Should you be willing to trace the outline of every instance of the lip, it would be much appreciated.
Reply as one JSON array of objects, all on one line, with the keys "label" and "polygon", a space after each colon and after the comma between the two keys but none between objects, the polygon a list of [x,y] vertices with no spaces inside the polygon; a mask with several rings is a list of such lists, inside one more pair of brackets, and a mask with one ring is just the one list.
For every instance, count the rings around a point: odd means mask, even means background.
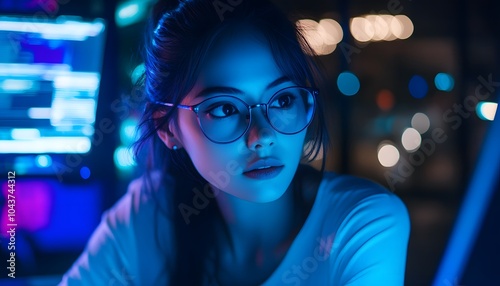
[{"label": "lip", "polygon": [[246,176],[253,179],[270,179],[275,177],[281,172],[284,167],[285,166],[279,166],[277,167],[270,167],[262,169],[257,169],[242,173]]},{"label": "lip", "polygon": [[280,160],[272,157],[268,157],[264,158],[261,158],[249,164],[245,170],[243,171],[246,172],[252,171],[254,170],[267,168],[272,167],[279,167],[284,165]]},{"label": "lip", "polygon": [[272,178],[276,176],[281,172],[284,167],[283,163],[279,160],[275,158],[267,157],[269,158],[262,158],[252,163],[247,167],[243,173],[245,176],[256,179],[268,179]]}]

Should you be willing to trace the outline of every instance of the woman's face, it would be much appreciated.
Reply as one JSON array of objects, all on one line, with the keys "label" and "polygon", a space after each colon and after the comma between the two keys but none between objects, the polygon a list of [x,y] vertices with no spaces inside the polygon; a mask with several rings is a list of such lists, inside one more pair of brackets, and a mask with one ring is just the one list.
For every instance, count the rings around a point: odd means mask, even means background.
[{"label": "woman's face", "polygon": [[[192,111],[179,109],[177,129],[175,133],[182,146],[186,150],[199,173],[215,188],[242,199],[254,202],[268,202],[281,198],[292,181],[302,155],[303,146],[307,129],[293,135],[282,134],[273,129],[265,117],[263,108],[252,108],[252,120],[248,131],[234,142],[222,144],[213,142],[206,137],[200,127],[196,114]],[[234,33],[219,40],[210,50],[201,67],[201,72],[194,87],[181,103],[192,106],[222,93],[217,91],[221,86],[225,89],[224,93],[240,98],[249,105],[268,102],[272,95],[279,90],[296,84],[287,79],[279,69],[268,46],[262,38],[251,32],[243,33]],[[217,115],[225,115],[228,111],[221,108],[212,111]],[[212,92],[206,93],[208,87]],[[234,90],[228,93],[227,88]],[[263,168],[257,171],[249,170]]]}]

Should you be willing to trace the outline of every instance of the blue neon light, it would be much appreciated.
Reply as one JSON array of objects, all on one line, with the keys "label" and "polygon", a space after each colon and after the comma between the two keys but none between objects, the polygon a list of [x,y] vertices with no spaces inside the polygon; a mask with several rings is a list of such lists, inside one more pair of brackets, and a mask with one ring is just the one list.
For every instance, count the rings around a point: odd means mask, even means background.
[{"label": "blue neon light", "polygon": [[455,281],[459,281],[462,277],[463,272],[481,227],[485,214],[488,209],[489,203],[494,191],[496,178],[500,170],[500,148],[498,148],[498,142],[500,142],[500,120],[498,118],[491,123],[490,129],[485,139],[481,153],[473,176],[458,216],[446,250],[433,284],[434,286],[449,285]]}]

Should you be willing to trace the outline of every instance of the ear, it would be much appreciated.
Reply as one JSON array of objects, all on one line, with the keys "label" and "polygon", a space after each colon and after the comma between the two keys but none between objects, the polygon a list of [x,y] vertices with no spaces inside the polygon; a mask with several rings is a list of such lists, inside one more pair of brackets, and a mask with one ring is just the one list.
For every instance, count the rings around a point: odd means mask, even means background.
[{"label": "ear", "polygon": [[[177,129],[172,119],[167,125],[162,128],[158,129],[157,134],[162,141],[167,147],[167,148],[172,149],[176,146],[178,147],[176,148],[181,148],[182,144],[180,140],[176,131]],[[165,112],[163,111],[158,111],[153,114],[153,117],[155,121],[155,122],[161,118],[161,117],[165,116]]]}]

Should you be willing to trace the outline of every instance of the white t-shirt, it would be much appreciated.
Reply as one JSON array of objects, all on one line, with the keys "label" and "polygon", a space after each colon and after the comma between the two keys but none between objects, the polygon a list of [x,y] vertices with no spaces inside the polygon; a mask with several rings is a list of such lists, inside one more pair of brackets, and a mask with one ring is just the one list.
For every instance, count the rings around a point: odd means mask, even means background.
[{"label": "white t-shirt", "polygon": [[[410,223],[407,209],[397,196],[375,183],[355,177],[326,172],[320,185],[312,209],[303,226],[279,266],[263,285],[382,285],[386,286],[403,285]],[[109,210],[103,214],[102,220],[89,241],[86,249],[63,278],[60,285],[167,285],[168,277],[167,258],[172,251],[165,238],[158,242],[156,236],[168,238],[171,231],[166,217],[154,211],[155,202],[153,198],[141,191],[141,181],[134,181],[125,195]]]}]

